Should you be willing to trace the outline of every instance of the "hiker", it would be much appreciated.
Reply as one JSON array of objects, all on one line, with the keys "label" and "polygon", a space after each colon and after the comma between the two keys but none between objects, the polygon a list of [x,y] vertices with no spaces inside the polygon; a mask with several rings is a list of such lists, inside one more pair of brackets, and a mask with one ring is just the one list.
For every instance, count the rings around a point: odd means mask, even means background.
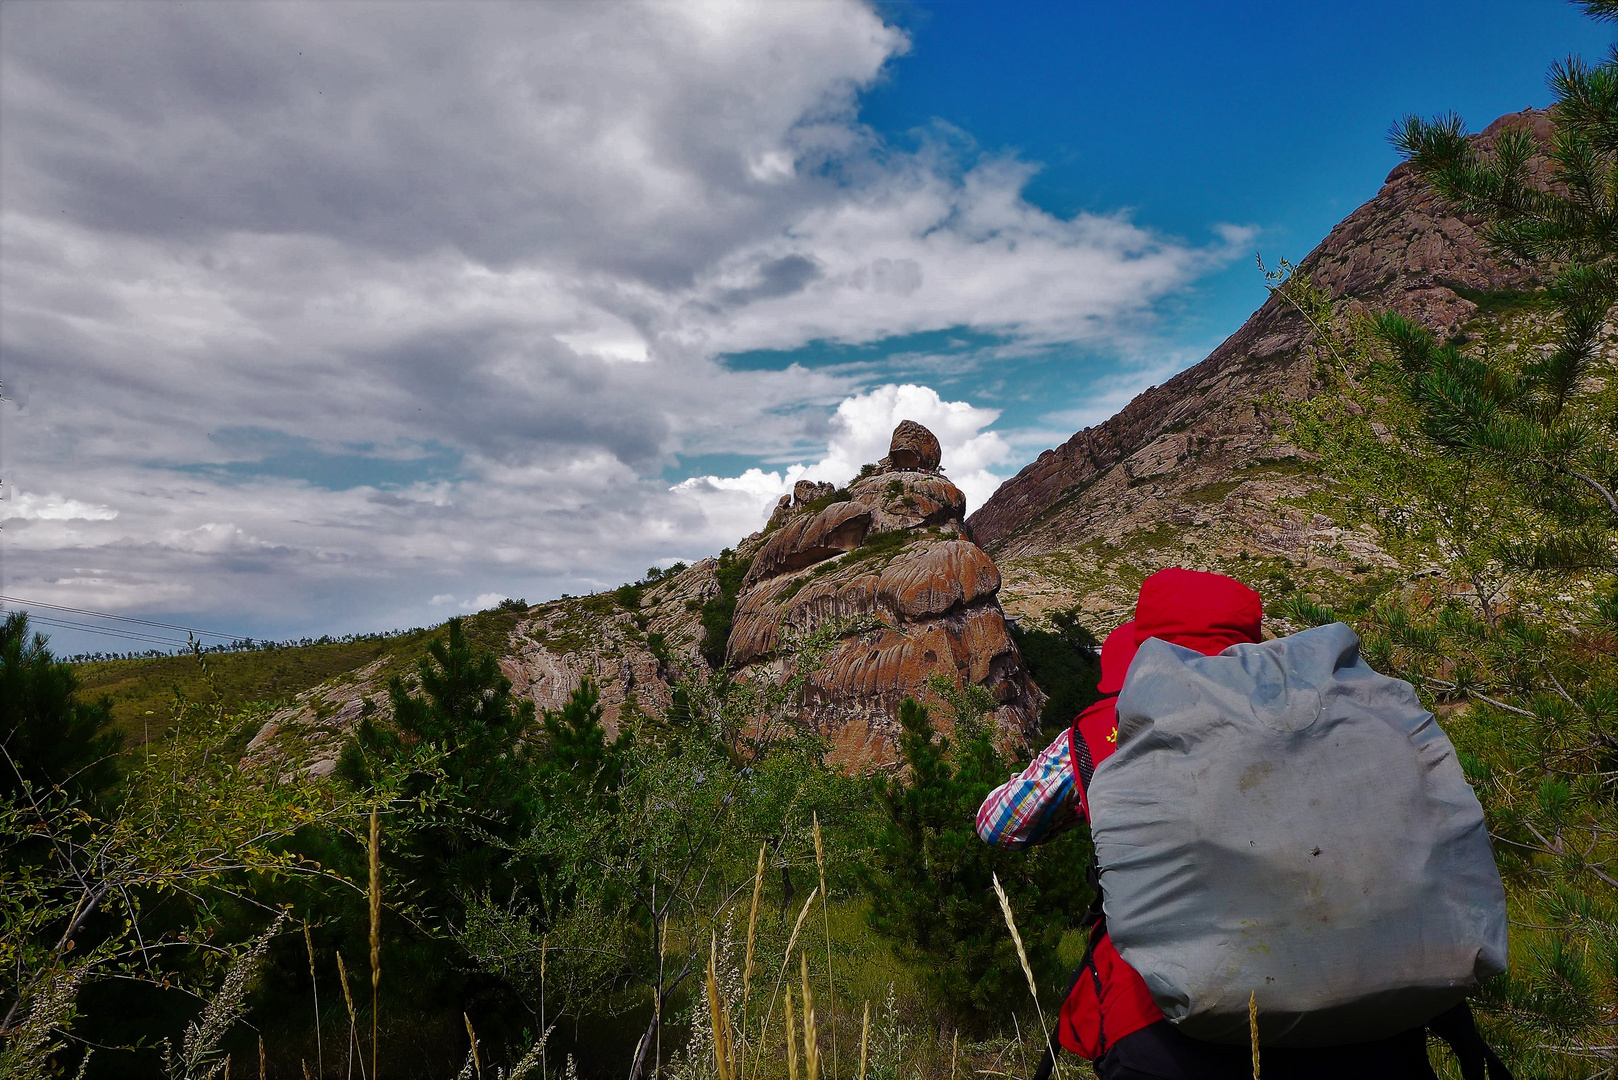
[{"label": "hiker", "polygon": [[[1165,1018],[1146,981],[1115,948],[1101,907],[1100,866],[1093,862],[1089,876],[1097,898],[1084,922],[1090,936],[1085,957],[1060,1012],[1045,1071],[1053,1064],[1055,1042],[1092,1062],[1101,1080],[1234,1080],[1255,1075],[1249,1047],[1193,1039]],[[1088,789],[1096,766],[1118,750],[1117,697],[1109,695],[1088,708],[1021,773],[990,793],[978,811],[976,826],[983,841],[1014,849],[1041,842],[1091,817]],[[1154,637],[1212,658],[1233,645],[1261,642],[1262,601],[1257,593],[1227,576],[1173,568],[1155,573],[1142,584],[1134,619],[1113,630],[1102,646],[1100,692],[1117,696],[1141,646]],[[1426,1052],[1426,1024],[1375,1041],[1320,1048],[1263,1049],[1262,1074],[1265,1080],[1352,1078],[1433,1078]],[[1432,1026],[1465,1053],[1468,1080],[1482,1077],[1483,1048],[1462,1002]],[[1502,1067],[1490,1076],[1509,1076]]]}]

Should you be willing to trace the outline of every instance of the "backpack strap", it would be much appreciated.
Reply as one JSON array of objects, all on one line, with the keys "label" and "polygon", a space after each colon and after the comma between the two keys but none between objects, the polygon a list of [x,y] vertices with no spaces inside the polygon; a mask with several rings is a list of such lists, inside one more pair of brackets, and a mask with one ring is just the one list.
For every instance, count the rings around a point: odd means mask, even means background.
[{"label": "backpack strap", "polygon": [[1096,767],[1086,738],[1080,731],[1076,720],[1070,731],[1070,748],[1073,754],[1075,770],[1081,791],[1084,795],[1087,803],[1088,790]]},{"label": "backpack strap", "polygon": [[1512,1073],[1493,1050],[1486,1044],[1477,1029],[1468,1004],[1464,1001],[1429,1021],[1427,1028],[1451,1047],[1460,1065],[1463,1080],[1513,1080]]}]

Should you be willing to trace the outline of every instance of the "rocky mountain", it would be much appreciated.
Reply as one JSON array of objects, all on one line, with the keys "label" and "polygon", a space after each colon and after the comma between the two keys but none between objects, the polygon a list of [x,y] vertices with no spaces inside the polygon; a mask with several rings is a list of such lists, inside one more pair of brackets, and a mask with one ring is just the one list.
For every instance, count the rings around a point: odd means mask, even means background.
[{"label": "rocky mountain", "polygon": [[903,698],[937,699],[932,681],[942,678],[952,691],[976,684],[992,695],[996,725],[1008,736],[1021,737],[1036,729],[1041,695],[1023,666],[997,598],[1002,580],[992,559],[968,537],[963,525],[965,496],[938,471],[940,454],[936,438],[922,426],[906,420],[896,429],[889,456],[840,490],[805,483],[776,509],[744,579],[727,645],[726,662],[739,678],[780,682],[801,673],[805,680],[801,721],[830,739],[833,757],[854,769],[892,760],[899,728],[894,717]]},{"label": "rocky mountain", "polygon": [[[1009,633],[1007,614],[1037,626],[1057,610],[1076,610],[1083,625],[1101,635],[1128,616],[1141,578],[1170,564],[1226,572],[1270,593],[1321,580],[1347,582],[1398,568],[1370,530],[1345,530],[1303,504],[1320,483],[1315,466],[1282,435],[1290,406],[1318,390],[1319,336],[1305,315],[1274,294],[1242,327],[1200,363],[1140,395],[1116,416],[1041,454],[963,522],[964,498],[942,473],[938,440],[920,424],[901,423],[887,455],[841,488],[804,482],[781,501],[765,528],[716,557],[591,597],[567,597],[515,613],[502,625],[501,666],[517,690],[543,708],[558,708],[586,676],[598,683],[609,728],[666,712],[678,684],[700,685],[720,671],[753,688],[791,686],[790,719],[828,737],[834,759],[855,770],[893,761],[898,701],[976,686],[988,691],[999,732],[1012,742],[1035,731],[1042,699]],[[1474,329],[1535,284],[1525,270],[1493,259],[1468,221],[1449,214],[1401,164],[1374,197],[1342,221],[1296,268],[1342,308],[1395,309],[1445,334]],[[264,724],[248,748],[248,762],[324,773],[363,712],[387,709],[387,680],[410,666],[387,656],[306,692]],[[1550,117],[1532,110],[1501,118],[1477,137],[1487,143],[1509,128],[1526,125],[1546,143]]]},{"label": "rocky mountain", "polygon": [[[922,425],[906,420],[895,429],[888,457],[866,466],[846,488],[802,481],[780,502],[765,528],[716,557],[614,591],[533,606],[514,619],[499,662],[515,691],[543,709],[560,707],[586,676],[598,684],[608,730],[668,711],[676,685],[702,683],[719,669],[753,687],[795,687],[787,718],[828,738],[831,760],[856,770],[889,763],[896,757],[897,706],[908,695],[937,704],[940,694],[980,686],[993,702],[988,711],[1004,739],[1015,742],[1036,730],[1043,697],[1023,665],[998,601],[1001,578],[993,560],[971,540],[963,521],[966,497],[942,474],[938,439]],[[387,681],[410,668],[386,657],[311,689],[268,719],[247,747],[249,764],[328,774],[361,715],[387,716]],[[937,716],[940,729],[951,730],[947,708]]]},{"label": "rocky mountain", "polygon": [[[1316,332],[1304,315],[1273,293],[1263,306],[1203,361],[1133,399],[1118,415],[1045,452],[1004,485],[967,520],[972,534],[996,559],[1005,577],[1004,604],[1013,615],[1039,619],[1051,609],[1077,605],[1101,632],[1127,618],[1140,578],[1158,566],[1177,565],[1227,572],[1260,586],[1323,574],[1352,578],[1392,564],[1371,533],[1346,531],[1295,504],[1317,481],[1309,462],[1277,434],[1290,406],[1316,389]],[[1449,214],[1402,163],[1391,172],[1376,195],[1346,218],[1298,264],[1298,270],[1345,307],[1396,310],[1446,335],[1459,331],[1492,304],[1534,284],[1526,271],[1490,256],[1470,221]],[[1545,145],[1551,129],[1547,112],[1530,110],[1500,118],[1476,137],[1488,145],[1508,128],[1528,126]]]}]

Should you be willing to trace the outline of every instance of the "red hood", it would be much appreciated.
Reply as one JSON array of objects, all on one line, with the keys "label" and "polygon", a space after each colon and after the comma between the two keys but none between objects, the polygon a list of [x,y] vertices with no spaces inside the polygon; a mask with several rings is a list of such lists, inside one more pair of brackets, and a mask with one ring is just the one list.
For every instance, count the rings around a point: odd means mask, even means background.
[{"label": "red hood", "polygon": [[1261,641],[1262,601],[1257,593],[1228,576],[1171,567],[1153,574],[1143,583],[1137,604],[1134,637],[1137,645],[1155,637],[1213,656],[1233,644]]},{"label": "red hood", "polygon": [[1121,690],[1128,668],[1134,657],[1138,647],[1135,637],[1135,621],[1130,621],[1123,624],[1110,633],[1102,647],[1100,658],[1101,676],[1097,689],[1104,694],[1115,694]]}]

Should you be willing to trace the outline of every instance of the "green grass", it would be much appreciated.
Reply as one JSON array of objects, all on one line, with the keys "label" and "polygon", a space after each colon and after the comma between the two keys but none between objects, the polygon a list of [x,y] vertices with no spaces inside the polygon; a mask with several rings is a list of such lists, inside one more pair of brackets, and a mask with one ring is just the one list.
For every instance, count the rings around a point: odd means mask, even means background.
[{"label": "green grass", "polygon": [[[254,702],[284,702],[317,685],[355,671],[384,656],[394,671],[410,671],[443,629],[435,627],[385,639],[204,655],[207,672],[190,654],[122,660],[85,662],[73,665],[84,699],[111,698],[113,720],[132,746],[166,731],[171,721],[176,691],[190,701],[213,703],[217,692],[219,702],[232,711]],[[489,611],[466,617],[466,633],[476,648],[504,651],[505,642],[521,615],[515,612]]]},{"label": "green grass", "polygon": [[1544,290],[1479,290],[1452,283],[1444,283],[1459,296],[1477,306],[1474,318],[1486,318],[1502,315],[1511,315],[1534,307],[1543,306],[1549,302]]},{"label": "green grass", "polygon": [[802,507],[800,513],[815,514],[837,503],[850,501],[851,495],[847,488],[841,488],[828,495],[823,496],[809,502]]}]

